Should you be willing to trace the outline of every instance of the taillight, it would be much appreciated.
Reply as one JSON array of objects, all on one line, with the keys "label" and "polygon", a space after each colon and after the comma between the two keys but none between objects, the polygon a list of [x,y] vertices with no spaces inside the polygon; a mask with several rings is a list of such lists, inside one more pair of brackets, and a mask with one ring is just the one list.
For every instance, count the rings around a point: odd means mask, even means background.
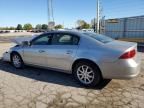
[{"label": "taillight", "polygon": [[136,54],[136,50],[135,49],[130,51],[129,51],[125,53],[121,56],[120,55],[120,59],[128,59],[133,58]]}]

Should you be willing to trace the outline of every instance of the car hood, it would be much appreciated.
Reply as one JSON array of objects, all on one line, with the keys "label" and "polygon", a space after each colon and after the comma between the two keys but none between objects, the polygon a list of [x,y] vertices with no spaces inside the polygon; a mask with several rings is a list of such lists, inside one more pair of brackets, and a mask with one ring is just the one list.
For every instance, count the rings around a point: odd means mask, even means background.
[{"label": "car hood", "polygon": [[15,43],[19,45],[22,45],[22,42],[27,41],[29,42],[36,37],[38,36],[36,35],[34,35],[30,37],[19,37],[12,39],[11,38],[11,42]]}]

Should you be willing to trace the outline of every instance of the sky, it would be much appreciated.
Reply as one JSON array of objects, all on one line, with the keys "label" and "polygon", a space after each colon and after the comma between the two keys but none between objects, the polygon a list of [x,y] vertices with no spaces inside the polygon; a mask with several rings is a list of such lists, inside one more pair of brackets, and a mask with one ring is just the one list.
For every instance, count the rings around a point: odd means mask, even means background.
[{"label": "sky", "polygon": [[[21,24],[30,23],[34,26],[37,24],[43,24],[48,22],[47,5],[47,0],[0,0],[0,27],[11,26],[16,26],[20,23]],[[54,16],[54,17],[56,24],[64,24],[64,26],[69,28],[75,27],[77,19],[82,19],[90,23],[92,18],[96,17],[96,10],[97,6],[96,4],[96,0],[53,0]],[[106,17],[106,19],[113,18],[118,18],[134,16],[144,15],[144,0],[100,0],[101,7],[103,8],[102,15]]]}]

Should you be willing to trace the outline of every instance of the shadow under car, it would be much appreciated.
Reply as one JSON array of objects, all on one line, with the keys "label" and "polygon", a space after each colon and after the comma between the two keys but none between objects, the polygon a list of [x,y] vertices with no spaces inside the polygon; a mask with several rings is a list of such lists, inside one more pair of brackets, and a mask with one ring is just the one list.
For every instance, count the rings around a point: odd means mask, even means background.
[{"label": "shadow under car", "polygon": [[[81,86],[74,78],[73,75],[60,72],[58,72],[50,70],[38,68],[34,68],[29,66],[27,66],[23,69],[15,69],[10,63],[4,62],[0,59],[0,70],[4,71],[5,72],[11,73],[19,76],[28,78],[32,79],[36,81],[40,81],[50,83],[62,85],[67,86],[80,88],[84,88],[86,87]],[[86,88],[88,89],[95,89],[100,90],[104,88],[105,86],[109,84],[111,80],[105,80],[103,81],[98,85],[94,88]]]}]

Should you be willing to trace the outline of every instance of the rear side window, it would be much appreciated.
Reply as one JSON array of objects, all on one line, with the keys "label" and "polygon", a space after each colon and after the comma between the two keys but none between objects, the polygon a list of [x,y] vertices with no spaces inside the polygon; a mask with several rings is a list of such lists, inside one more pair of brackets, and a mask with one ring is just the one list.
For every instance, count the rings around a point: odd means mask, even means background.
[{"label": "rear side window", "polygon": [[94,33],[84,32],[86,33],[82,33],[84,34],[91,37],[92,38],[97,40],[98,41],[102,43],[108,43],[113,41],[113,39],[104,35]]},{"label": "rear side window", "polygon": [[78,45],[79,41],[79,37],[68,34],[56,34],[53,36],[52,43],[51,41],[52,45]]}]

